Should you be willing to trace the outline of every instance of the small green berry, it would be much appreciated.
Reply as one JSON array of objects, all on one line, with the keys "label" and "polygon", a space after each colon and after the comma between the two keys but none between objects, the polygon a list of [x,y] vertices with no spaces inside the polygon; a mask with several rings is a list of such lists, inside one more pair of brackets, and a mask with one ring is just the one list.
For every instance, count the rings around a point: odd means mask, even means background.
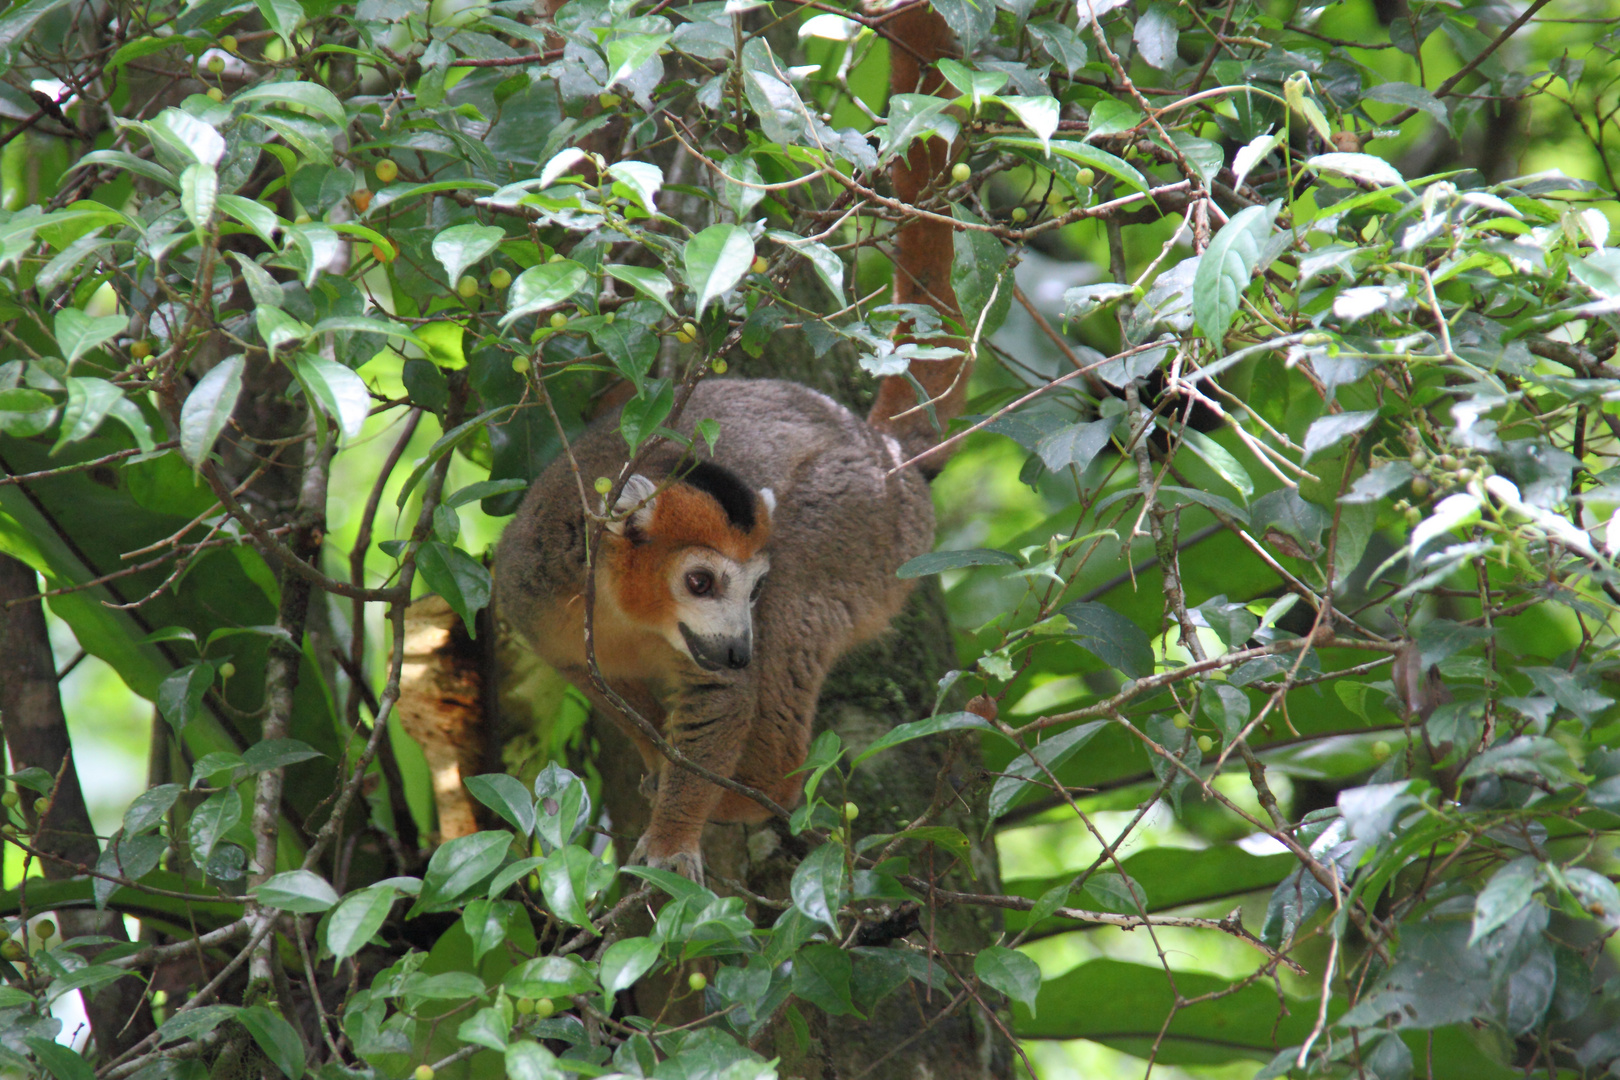
[{"label": "small green berry", "polygon": [[1425,477],[1419,476],[1411,480],[1411,492],[1414,497],[1420,499],[1426,498],[1430,491],[1430,483]]},{"label": "small green berry", "polygon": [[234,53],[238,47],[238,42],[234,35],[227,34],[218,39],[219,47],[228,52]]},{"label": "small green berry", "polygon": [[1201,752],[1206,753],[1210,752],[1214,746],[1214,741],[1209,735],[1200,735],[1197,739],[1197,744]]},{"label": "small green berry", "polygon": [[42,919],[34,924],[33,932],[42,942],[52,937],[56,934],[56,927],[53,921],[49,919]]},{"label": "small green berry", "polygon": [[688,976],[688,984],[691,990],[699,992],[703,991],[708,985],[708,981],[705,975],[700,972],[694,972]]},{"label": "small green berry", "polygon": [[613,325],[616,318],[616,313],[609,311],[602,317],[607,325]]},{"label": "small green berry", "polygon": [[222,680],[228,680],[236,674],[236,667],[232,661],[225,661],[219,666],[218,673]]},{"label": "small green berry", "polygon": [[1082,168],[1076,175],[1076,180],[1079,185],[1087,187],[1093,186],[1096,178],[1094,170],[1090,168]]},{"label": "small green berry", "polygon": [[34,802],[33,807],[35,814],[39,817],[43,817],[47,815],[51,807],[50,799],[40,797]]},{"label": "small green berry", "polygon": [[0,956],[9,961],[15,962],[25,959],[27,954],[23,945],[14,939],[7,938],[4,942],[0,942]]},{"label": "small green berry", "polygon": [[618,107],[622,101],[622,97],[615,93],[608,92],[598,95],[598,102],[601,107],[605,109],[612,109]]},{"label": "small green berry", "polygon": [[1185,730],[1190,727],[1191,720],[1187,713],[1183,712],[1177,712],[1173,719],[1173,726],[1179,730]]},{"label": "small green berry", "polygon": [[1413,507],[1409,507],[1405,512],[1404,516],[1406,521],[1409,526],[1415,526],[1423,520],[1423,513],[1419,508]]},{"label": "small green berry", "polygon": [[216,103],[223,103],[225,99],[225,95],[221,89],[217,87],[209,87],[205,93],[208,98]]},{"label": "small green berry", "polygon": [[456,292],[464,299],[471,299],[478,294],[479,286],[477,280],[470,275],[462,275],[456,285]]},{"label": "small green berry", "polygon": [[962,183],[967,181],[971,175],[971,168],[966,162],[958,162],[952,166],[951,173],[952,180],[957,183]]},{"label": "small green berry", "polygon": [[751,266],[752,272],[759,274],[765,273],[768,268],[767,260],[762,256],[756,256]]},{"label": "small green berry", "polygon": [[390,183],[399,176],[399,166],[392,159],[384,158],[375,163],[374,170],[377,178],[384,183]]},{"label": "small green berry", "polygon": [[534,1004],[534,1015],[540,1019],[546,1019],[552,1016],[556,1011],[555,1006],[552,1000],[548,998],[542,998],[536,1000]]},{"label": "small green berry", "polygon": [[554,330],[561,330],[566,327],[569,321],[568,315],[562,311],[557,311],[552,314],[549,319],[549,325]]},{"label": "small green berry", "polygon": [[1392,750],[1391,745],[1386,741],[1382,740],[1378,740],[1371,746],[1371,752],[1374,759],[1380,762],[1387,760],[1391,756]]},{"label": "small green berry", "polygon": [[502,267],[498,267],[490,273],[488,280],[491,287],[495,289],[503,289],[511,285],[512,277],[509,271]]},{"label": "small green berry", "polygon": [[12,790],[7,790],[0,797],[0,804],[9,809],[14,809],[19,805],[20,799],[16,792]]},{"label": "small green berry", "polygon": [[217,76],[223,73],[226,67],[224,59],[218,56],[213,56],[207,62],[207,70],[212,74]]},{"label": "small green berry", "polygon": [[434,1080],[435,1071],[432,1066],[424,1063],[416,1067],[413,1073],[414,1080]]},{"label": "small green berry", "polygon": [[534,1000],[529,998],[520,998],[515,1002],[516,1011],[521,1015],[529,1015],[534,1013],[536,1005]]},{"label": "small green berry", "polygon": [[1023,206],[1013,207],[1010,215],[1011,219],[1014,223],[1021,223],[1027,220],[1028,216],[1027,210]]},{"label": "small green berry", "polygon": [[726,373],[729,366],[726,360],[722,358],[716,358],[710,363],[711,370],[714,374],[721,375]]},{"label": "small green berry", "polygon": [[603,476],[597,478],[594,483],[594,488],[597,493],[604,496],[610,492],[613,485],[612,481],[609,477]]},{"label": "small green berry", "polygon": [[851,801],[846,801],[843,805],[843,813],[844,819],[848,822],[852,822],[858,818],[860,811],[858,805]]}]

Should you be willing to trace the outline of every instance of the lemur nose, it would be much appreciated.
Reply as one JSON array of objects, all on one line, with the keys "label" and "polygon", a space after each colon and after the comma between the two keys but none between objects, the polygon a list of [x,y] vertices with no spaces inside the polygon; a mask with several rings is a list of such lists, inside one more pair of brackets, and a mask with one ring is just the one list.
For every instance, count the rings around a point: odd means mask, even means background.
[{"label": "lemur nose", "polygon": [[727,649],[727,663],[730,668],[739,670],[747,667],[751,661],[751,648],[745,643],[732,643]]}]

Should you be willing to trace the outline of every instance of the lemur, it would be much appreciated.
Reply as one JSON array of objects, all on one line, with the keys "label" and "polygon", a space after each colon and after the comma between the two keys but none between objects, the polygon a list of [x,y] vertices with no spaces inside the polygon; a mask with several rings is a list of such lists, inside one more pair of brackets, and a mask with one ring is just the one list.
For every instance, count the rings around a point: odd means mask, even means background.
[{"label": "lemur", "polygon": [[[712,453],[665,446],[623,484],[596,554],[595,657],[608,684],[682,753],[717,774],[730,776],[788,807],[799,801],[802,777],[788,776],[804,762],[822,681],[839,656],[885,630],[910,590],[895,573],[904,562],[931,549],[935,525],[927,480],[945,462],[936,427],[960,414],[967,380],[962,358],[912,361],[908,375],[885,377],[866,421],[806,386],[780,381],[729,379],[699,383],[676,429],[691,439],[697,419],[718,420],[721,433]],[[559,459],[536,481],[496,550],[496,604],[507,620],[637,743],[652,779],[652,817],[631,858],[702,881],[701,833],[707,821],[758,822],[768,815],[760,805],[669,763],[590,682],[583,634],[587,523],[573,466]],[[896,234],[895,304],[931,306],[952,320],[962,319],[952,284],[953,225],[938,216],[909,221]],[[926,4],[896,15],[896,30],[911,46],[892,57],[891,93],[933,92],[944,84],[932,61],[957,52],[947,23]],[[943,139],[917,140],[890,165],[896,197],[914,203],[945,176],[955,152]],[[603,418],[572,449],[584,478],[617,477],[627,461],[616,413]]]},{"label": "lemur", "polygon": [[[594,652],[602,676],[619,695],[693,761],[791,806],[799,799],[802,777],[787,776],[805,760],[822,681],[839,656],[885,630],[909,593],[909,583],[895,576],[901,564],[933,546],[934,516],[923,466],[898,467],[933,444],[935,430],[924,409],[897,419],[918,401],[910,381],[898,377],[882,388],[870,419],[864,421],[819,392],[788,381],[733,379],[705,381],[693,391],[677,430],[691,438],[695,420],[714,419],[721,432],[711,455],[696,438],[690,450],[670,442],[644,457],[610,509],[595,561]],[[501,616],[635,742],[648,769],[652,816],[632,859],[703,880],[699,839],[706,821],[758,822],[769,815],[760,805],[666,761],[653,744],[593,685],[587,663],[584,630],[588,521],[573,465],[561,457],[537,479],[496,549],[496,605]],[[599,420],[571,447],[580,477],[619,477],[628,457],[615,412]],[[927,372],[945,418],[959,410],[964,379],[951,371]]]}]

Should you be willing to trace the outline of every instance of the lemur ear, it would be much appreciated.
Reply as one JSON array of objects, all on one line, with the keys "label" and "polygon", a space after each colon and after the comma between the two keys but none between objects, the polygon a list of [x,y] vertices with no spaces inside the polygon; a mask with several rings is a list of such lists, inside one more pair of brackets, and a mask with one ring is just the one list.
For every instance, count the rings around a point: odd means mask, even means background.
[{"label": "lemur ear", "polygon": [[656,503],[657,484],[640,474],[634,474],[627,480],[615,504],[606,528],[615,535],[626,536],[632,539],[645,533],[651,521]]},{"label": "lemur ear", "polygon": [[777,505],[777,501],[773,490],[769,487],[760,489],[759,496],[765,507],[765,514],[767,521],[773,516]]}]

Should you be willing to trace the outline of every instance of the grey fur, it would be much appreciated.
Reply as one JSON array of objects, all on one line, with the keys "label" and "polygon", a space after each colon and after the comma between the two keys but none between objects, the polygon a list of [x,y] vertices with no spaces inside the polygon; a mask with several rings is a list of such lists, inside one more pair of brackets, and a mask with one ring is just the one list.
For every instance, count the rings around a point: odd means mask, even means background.
[{"label": "grey fur", "polygon": [[[728,378],[700,383],[687,405],[679,429],[690,435],[697,420],[716,419],[721,431],[712,457],[755,490],[772,489],[770,571],[753,612],[753,662],[739,670],[706,671],[668,645],[645,652],[645,671],[631,672],[622,660],[610,681],[621,695],[694,760],[792,805],[799,797],[800,778],[783,778],[805,758],[821,683],[833,662],[855,645],[884,631],[910,590],[894,573],[903,562],[932,548],[934,517],[927,482],[915,467],[887,476],[901,460],[897,445],[831,399],[796,383]],[[585,544],[589,529],[574,473],[564,455],[539,476],[500,542],[495,562],[498,613],[638,743],[658,779],[651,820],[636,855],[701,879],[699,836],[706,820],[759,820],[760,807],[669,765],[591,685],[574,619],[565,616],[585,590]],[[597,476],[618,478],[628,457],[615,412],[595,424],[572,446],[587,492]],[[654,479],[669,475],[681,448],[664,447],[636,468]]]}]

